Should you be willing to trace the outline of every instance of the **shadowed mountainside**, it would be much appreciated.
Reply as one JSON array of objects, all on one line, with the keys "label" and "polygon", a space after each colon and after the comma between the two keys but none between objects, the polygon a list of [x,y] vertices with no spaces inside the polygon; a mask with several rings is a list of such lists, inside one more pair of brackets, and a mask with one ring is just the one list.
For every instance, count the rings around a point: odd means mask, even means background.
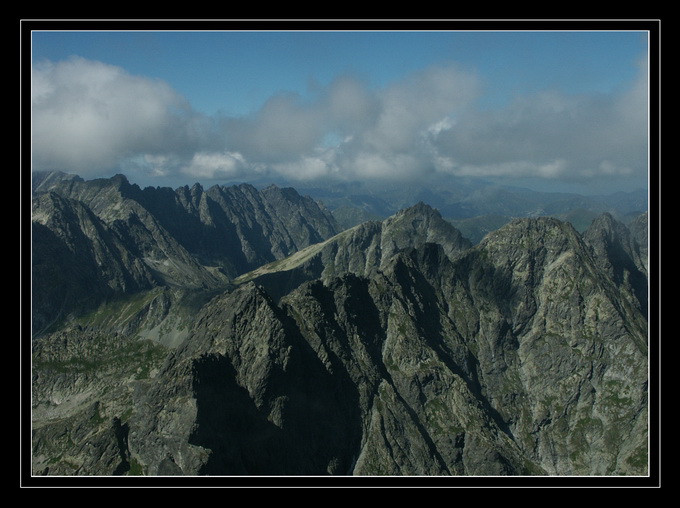
[{"label": "shadowed mountainside", "polygon": [[34,313],[47,322],[59,306],[62,313],[81,308],[84,289],[90,293],[93,305],[32,339],[33,469],[35,475],[627,475],[647,475],[647,335],[646,250],[639,244],[645,227],[633,231],[610,216],[600,216],[584,234],[554,217],[511,220],[473,246],[438,211],[421,202],[383,221],[372,221],[339,233],[325,208],[289,189],[219,188],[139,189],[118,176],[108,181],[49,178],[34,197],[34,285]]}]

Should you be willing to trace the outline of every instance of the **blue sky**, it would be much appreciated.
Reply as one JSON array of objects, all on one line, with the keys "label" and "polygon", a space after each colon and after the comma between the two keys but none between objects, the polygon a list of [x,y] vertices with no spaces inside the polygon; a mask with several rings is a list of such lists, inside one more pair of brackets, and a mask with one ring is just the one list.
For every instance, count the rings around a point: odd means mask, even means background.
[{"label": "blue sky", "polygon": [[508,184],[519,183],[557,190],[631,190],[645,185],[647,172],[647,33],[643,31],[361,31],[234,31],[132,32],[45,31],[32,33],[32,69],[33,169],[62,169],[88,178],[123,173],[141,185],[170,185],[284,177],[291,181],[380,179],[407,181],[435,176],[478,176]]}]

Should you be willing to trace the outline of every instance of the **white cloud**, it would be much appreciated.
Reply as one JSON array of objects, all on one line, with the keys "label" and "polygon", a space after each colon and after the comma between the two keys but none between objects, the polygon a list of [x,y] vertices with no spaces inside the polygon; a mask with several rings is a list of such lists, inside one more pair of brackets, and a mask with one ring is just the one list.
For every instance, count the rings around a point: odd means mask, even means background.
[{"label": "white cloud", "polygon": [[224,118],[222,124],[227,148],[244,154],[248,159],[267,163],[288,162],[308,153],[321,143],[324,133],[321,127],[323,123],[322,110],[303,103],[299,96],[292,94],[283,94],[270,98],[254,116],[245,118]]},{"label": "white cloud", "polygon": [[287,163],[278,163],[271,166],[274,172],[285,177],[301,181],[306,181],[329,178],[335,176],[338,169],[322,157],[307,156],[293,162]]},{"label": "white cloud", "polygon": [[465,109],[476,99],[479,86],[475,77],[454,67],[435,67],[409,77],[402,82],[395,84],[378,95],[380,110],[372,126],[363,135],[364,149],[383,153],[413,153],[421,142],[422,135],[435,125],[447,120],[454,113]]},{"label": "white cloud", "polygon": [[461,176],[495,177],[514,178],[539,177],[540,178],[554,180],[565,176],[569,170],[569,166],[567,162],[563,160],[553,160],[542,164],[538,164],[531,161],[514,161],[490,164],[478,165],[463,165],[457,166],[453,164],[448,172]]},{"label": "white cloud", "polygon": [[247,162],[241,154],[232,152],[199,152],[194,155],[189,163],[181,167],[180,172],[186,175],[203,179],[232,178],[247,174],[249,167]]},{"label": "white cloud", "polygon": [[455,122],[449,117],[444,117],[431,125],[427,128],[427,132],[429,135],[436,136],[440,134],[441,132],[450,130],[454,126]]},{"label": "white cloud", "polygon": [[256,114],[246,117],[206,117],[193,111],[187,101],[163,82],[129,74],[121,68],[77,58],[63,62],[39,64],[33,68],[33,167],[63,169],[89,176],[125,169],[160,176],[184,175],[191,179],[247,178],[251,174],[277,173],[291,179],[340,178],[412,179],[435,172],[472,176],[527,177],[574,181],[614,175],[622,177],[646,173],[647,68],[642,64],[639,82],[619,96],[571,96],[549,90],[529,97],[521,97],[504,109],[479,111],[474,108],[481,86],[478,76],[450,65],[427,69],[383,90],[372,90],[356,78],[343,75],[308,98],[284,92],[269,99]]},{"label": "white cloud", "polygon": [[35,66],[33,70],[32,107],[32,131],[33,163],[35,168],[56,167],[88,173],[109,171],[126,158],[145,153],[165,154],[172,143],[185,144],[191,112],[185,100],[164,83],[130,75],[120,68],[79,58],[57,63],[46,63]]},{"label": "white cloud", "polygon": [[434,136],[437,154],[454,161],[452,173],[464,175],[519,177],[533,177],[539,179],[558,179],[568,182],[586,182],[613,176],[635,177],[641,182],[647,175],[647,112],[648,103],[646,66],[642,64],[638,79],[629,90],[618,95],[590,95],[570,96],[555,90],[518,98],[506,108],[482,113],[473,112],[460,119],[451,128],[439,131]]}]

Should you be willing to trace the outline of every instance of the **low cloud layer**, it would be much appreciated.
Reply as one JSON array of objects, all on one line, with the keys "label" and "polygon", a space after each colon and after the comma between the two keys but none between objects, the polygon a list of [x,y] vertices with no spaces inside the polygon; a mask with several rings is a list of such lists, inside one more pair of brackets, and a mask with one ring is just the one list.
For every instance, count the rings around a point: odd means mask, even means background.
[{"label": "low cloud layer", "polygon": [[254,115],[241,117],[209,117],[195,112],[185,98],[161,81],[131,75],[124,70],[104,63],[77,58],[62,62],[36,64],[33,69],[32,106],[32,161],[34,169],[59,169],[90,177],[110,175],[119,171],[148,182],[154,177],[183,177],[187,182],[280,175],[292,180],[373,178],[409,180],[433,173],[506,179],[527,178],[559,182],[587,182],[605,178],[644,180],[647,172],[647,68],[641,64],[639,81],[619,94],[570,96],[556,90],[519,98],[502,109],[482,110],[476,107],[483,85],[479,77],[452,65],[427,69],[383,90],[374,91],[352,76],[339,77],[327,87],[313,89],[308,97],[283,92],[269,99]]}]

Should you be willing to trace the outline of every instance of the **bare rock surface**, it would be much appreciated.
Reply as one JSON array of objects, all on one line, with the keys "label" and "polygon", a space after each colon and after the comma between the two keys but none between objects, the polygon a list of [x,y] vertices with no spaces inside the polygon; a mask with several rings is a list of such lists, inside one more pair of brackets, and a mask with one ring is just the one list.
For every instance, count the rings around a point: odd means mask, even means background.
[{"label": "bare rock surface", "polygon": [[[569,224],[553,218],[514,219],[473,246],[433,208],[421,203],[380,222],[370,222],[339,233],[321,205],[288,189],[223,188],[139,189],[120,178],[92,183],[54,176],[38,182],[34,206],[35,262],[34,311],[42,328],[32,339],[32,466],[34,475],[442,475],[496,476],[519,475],[647,475],[648,460],[648,347],[645,293],[640,291],[647,274],[640,226],[635,233],[609,216],[599,217],[583,236]],[[90,295],[93,305],[83,306],[84,295]]]}]

